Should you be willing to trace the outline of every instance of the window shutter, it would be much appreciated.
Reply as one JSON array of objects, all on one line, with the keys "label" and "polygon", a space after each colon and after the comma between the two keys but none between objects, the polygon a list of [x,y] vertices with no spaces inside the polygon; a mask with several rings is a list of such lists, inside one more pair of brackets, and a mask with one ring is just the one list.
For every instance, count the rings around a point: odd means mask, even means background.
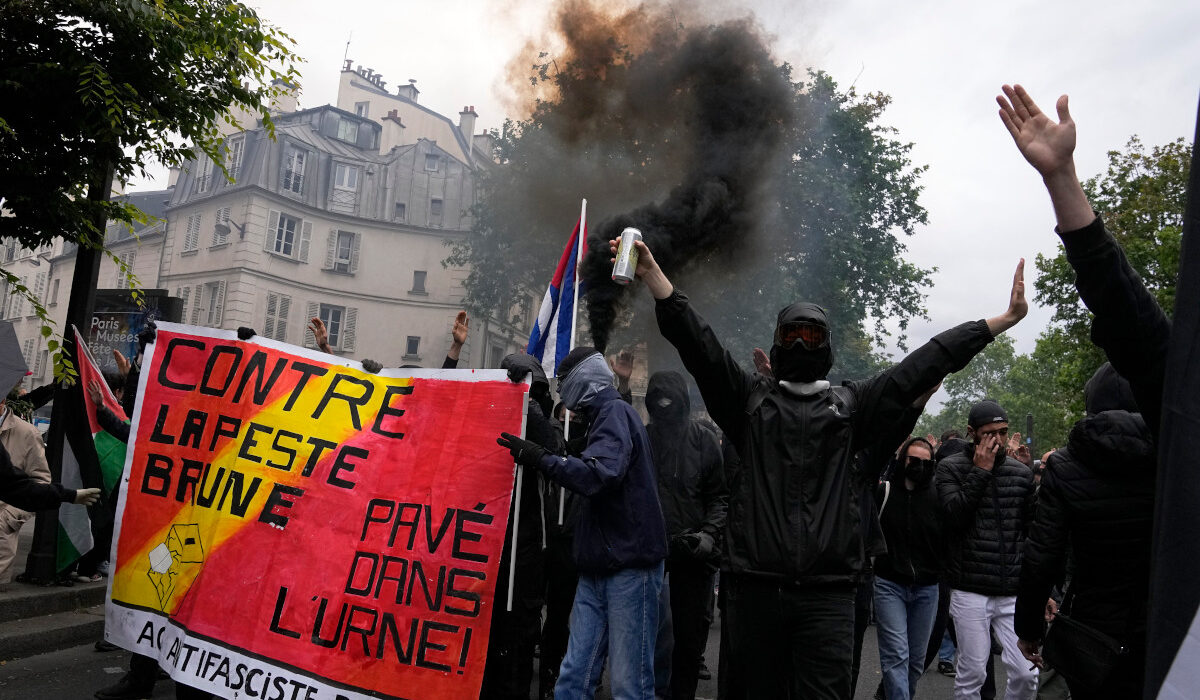
[{"label": "window shutter", "polygon": [[226,281],[222,280],[218,284],[215,290],[216,298],[213,317],[213,327],[220,327],[223,316],[223,306],[226,287]]},{"label": "window shutter", "polygon": [[276,210],[270,210],[268,216],[266,232],[264,238],[264,250],[269,252],[274,250],[274,243],[279,222],[280,212]]},{"label": "window shutter", "polygon": [[319,304],[314,302],[307,303],[307,309],[305,321],[306,328],[305,337],[305,347],[312,348],[316,348],[315,336],[309,323],[310,319],[317,317],[319,313]]},{"label": "window shutter", "polygon": [[359,265],[361,240],[362,240],[362,233],[355,233],[352,243],[350,265],[350,271],[352,274],[357,273]]},{"label": "window shutter", "polygon": [[193,289],[192,300],[193,304],[192,309],[191,319],[190,321],[191,325],[198,325],[201,307],[201,299],[203,295],[203,285],[195,285]]},{"label": "window shutter", "polygon": [[326,258],[323,269],[331,271],[334,267],[334,263],[336,255],[336,250],[338,235],[338,228],[332,228],[329,233]]},{"label": "window shutter", "polygon": [[342,331],[341,345],[341,349],[350,352],[355,351],[356,339],[356,324],[358,311],[356,307],[346,307],[344,323]]},{"label": "window shutter", "polygon": [[263,326],[263,336],[270,338],[275,338],[275,318],[278,308],[278,295],[274,293],[268,292],[267,298],[264,325]]},{"label": "window shutter", "polygon": [[182,314],[180,322],[185,324],[187,321],[187,315],[191,290],[191,287],[182,287],[178,289],[175,296],[181,300],[181,306]]},{"label": "window shutter", "polygon": [[312,228],[312,223],[307,221],[302,222],[299,244],[299,251],[298,258],[301,262],[308,263],[310,245]]},{"label": "window shutter", "polygon": [[35,296],[41,301],[45,290],[47,278],[47,272],[39,272],[36,277],[35,286]]},{"label": "window shutter", "polygon": [[42,377],[43,357],[45,353],[44,351],[36,352],[36,358],[33,370],[33,377]]},{"label": "window shutter", "polygon": [[276,328],[275,339],[285,342],[287,341],[287,334],[288,318],[290,310],[290,296],[284,295],[279,295],[278,311],[276,321]]}]

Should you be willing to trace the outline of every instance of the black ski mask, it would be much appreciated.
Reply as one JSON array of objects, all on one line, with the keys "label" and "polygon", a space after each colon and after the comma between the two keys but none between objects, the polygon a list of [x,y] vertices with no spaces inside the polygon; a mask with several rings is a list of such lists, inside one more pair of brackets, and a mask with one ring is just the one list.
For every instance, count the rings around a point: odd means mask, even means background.
[{"label": "black ski mask", "polygon": [[[826,314],[823,308],[813,303],[799,302],[787,307],[778,313],[775,339],[770,352],[772,371],[776,379],[793,382],[812,382],[825,378],[834,363]],[[811,324],[824,329],[823,338],[814,343],[799,338],[787,343],[786,330],[792,324]]]}]

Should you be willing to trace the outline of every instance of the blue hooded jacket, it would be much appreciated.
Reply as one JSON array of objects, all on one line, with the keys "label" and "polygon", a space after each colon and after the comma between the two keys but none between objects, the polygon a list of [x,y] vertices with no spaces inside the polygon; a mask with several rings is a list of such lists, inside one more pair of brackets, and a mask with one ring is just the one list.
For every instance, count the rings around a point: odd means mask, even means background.
[{"label": "blue hooded jacket", "polygon": [[668,550],[666,527],[658,497],[650,443],[640,417],[612,386],[606,386],[587,399],[578,409],[589,421],[587,444],[580,457],[543,456],[541,468],[553,481],[582,496],[574,533],[574,559],[582,573],[603,574],[631,568],[649,568],[664,560]]}]

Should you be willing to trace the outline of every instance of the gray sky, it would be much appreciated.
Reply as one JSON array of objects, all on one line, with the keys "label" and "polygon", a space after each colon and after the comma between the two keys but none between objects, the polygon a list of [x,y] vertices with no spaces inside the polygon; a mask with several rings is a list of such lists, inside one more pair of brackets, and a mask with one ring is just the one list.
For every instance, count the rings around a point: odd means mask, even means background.
[{"label": "gray sky", "polygon": [[[853,83],[860,92],[883,91],[894,98],[883,122],[899,129],[899,139],[914,142],[913,162],[928,165],[921,201],[929,212],[929,225],[907,241],[911,261],[940,268],[926,300],[932,323],[915,323],[909,334],[915,344],[963,320],[1002,312],[1016,260],[1025,256],[1028,289],[1032,295],[1035,254],[1054,251],[1053,216],[1039,179],[1016,151],[999,120],[994,98],[1003,82],[1021,82],[1050,113],[1057,95],[1068,92],[1079,131],[1076,165],[1082,178],[1103,170],[1107,151],[1120,148],[1135,133],[1149,146],[1194,134],[1200,81],[1200,3],[1190,0],[1166,0],[1132,3],[1127,0],[978,2],[845,0],[824,2],[782,0],[752,3],[712,3],[723,15],[753,12],[774,41],[776,56],[801,68],[811,66],[828,71],[843,88]],[[544,24],[554,3],[543,0],[498,1],[465,0],[249,0],[265,18],[293,35],[304,58],[302,107],[333,102],[348,37],[351,60],[382,73],[390,88],[416,78],[422,103],[453,118],[464,105],[474,105],[480,116],[477,129],[499,127],[506,113],[518,117],[505,84],[506,67],[532,36],[553,51]],[[1028,318],[1012,331],[1019,351],[1030,351],[1050,312],[1034,306]],[[595,199],[604,193],[580,193]]]}]

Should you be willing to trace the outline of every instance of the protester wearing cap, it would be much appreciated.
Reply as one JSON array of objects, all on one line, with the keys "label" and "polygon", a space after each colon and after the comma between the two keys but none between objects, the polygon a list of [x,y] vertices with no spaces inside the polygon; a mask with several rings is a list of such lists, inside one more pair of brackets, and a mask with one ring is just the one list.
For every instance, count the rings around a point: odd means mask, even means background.
[{"label": "protester wearing cap", "polygon": [[958,649],[954,697],[958,700],[978,697],[986,676],[985,666],[990,655],[992,630],[1002,647],[1002,658],[1007,668],[1007,699],[1032,700],[1037,693],[1037,674],[1020,652],[1012,624],[1021,571],[1021,552],[1033,511],[1035,488],[1030,468],[1005,453],[1009,419],[1001,405],[987,398],[971,407],[968,419],[968,444],[960,451],[946,457],[937,465],[936,484],[949,542],[945,578],[951,589],[950,613],[956,628]]},{"label": "protester wearing cap", "polygon": [[658,617],[658,604],[668,546],[665,522],[659,502],[649,439],[637,412],[614,389],[614,375],[603,355],[591,347],[578,347],[570,352],[558,366],[558,391],[566,408],[588,420],[587,443],[580,457],[552,455],[536,443],[505,433],[498,440],[520,464],[541,470],[548,478],[581,496],[574,533],[574,557],[580,576],[570,620],[570,635],[554,696],[560,700],[592,697],[607,659],[613,699],[627,700],[653,700],[655,691],[654,656]]},{"label": "protester wearing cap", "polygon": [[729,629],[724,685],[730,698],[845,698],[851,695],[855,595],[865,560],[862,493],[876,484],[880,467],[859,469],[854,456],[901,420],[916,399],[951,372],[962,368],[998,334],[1016,324],[1027,313],[1021,265],[1016,270],[1006,312],[990,319],[966,323],[942,333],[892,367],[867,380],[834,387],[826,378],[833,365],[832,324],[821,306],[804,301],[785,308],[778,316],[770,356],[773,377],[746,371],[722,345],[711,328],[663,273],[646,243],[639,240],[636,273],[655,299],[659,331],[676,349],[698,386],[708,411],[742,459],[742,467],[730,471],[730,501],[722,566],[723,625]]}]

